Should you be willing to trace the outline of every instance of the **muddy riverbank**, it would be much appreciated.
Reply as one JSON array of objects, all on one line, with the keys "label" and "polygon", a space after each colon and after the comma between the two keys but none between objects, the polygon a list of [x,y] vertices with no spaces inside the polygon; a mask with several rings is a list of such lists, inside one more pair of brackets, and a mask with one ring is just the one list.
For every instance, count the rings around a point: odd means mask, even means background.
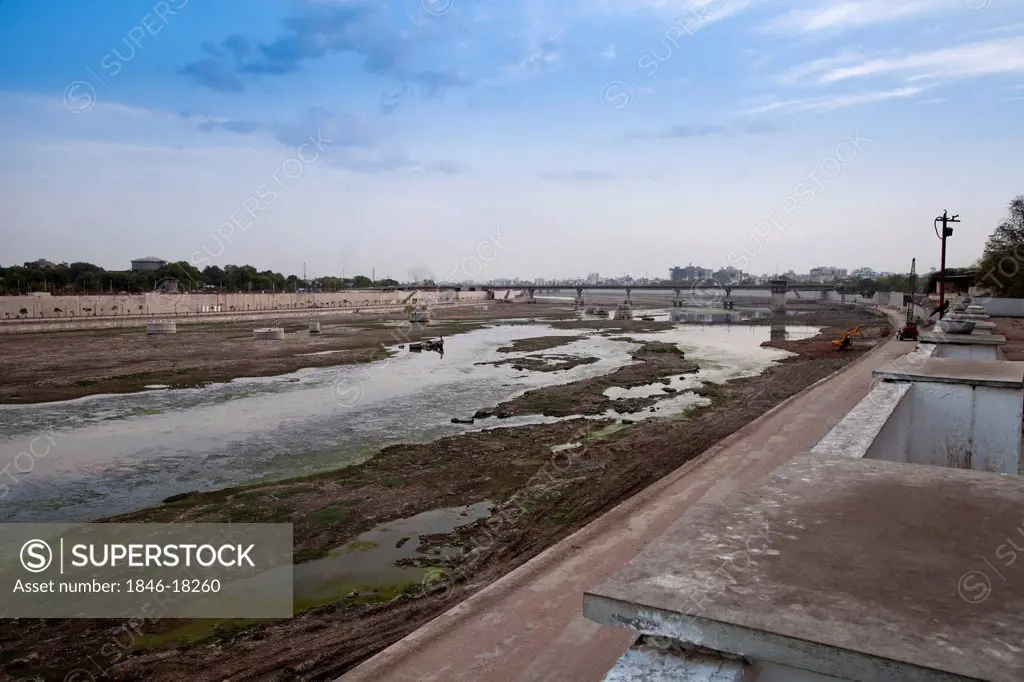
[{"label": "muddy riverbank", "polygon": [[635,364],[628,365],[608,374],[567,385],[556,385],[532,390],[512,400],[504,402],[493,409],[484,409],[477,412],[475,418],[497,417],[502,419],[525,414],[540,414],[545,416],[564,417],[575,415],[596,415],[612,409],[618,412],[636,412],[653,404],[660,396],[649,396],[614,400],[605,393],[611,388],[628,389],[659,382],[670,376],[679,376],[697,371],[700,367],[696,362],[686,359],[683,352],[676,345],[662,342],[647,342],[630,354]]},{"label": "muddy riverbank", "polygon": [[383,347],[440,336],[449,337],[475,329],[496,319],[543,317],[554,319],[573,319],[572,308],[561,304],[534,305],[492,304],[487,307],[439,310],[429,324],[410,324],[405,315],[321,317],[321,334],[308,334],[306,321],[282,320],[286,335],[284,341],[255,341],[252,337],[253,323],[239,323],[179,326],[177,334],[146,336],[144,328],[108,329],[9,335],[3,338],[4,351],[0,356],[0,404],[23,404],[73,399],[89,395],[134,392],[153,385],[188,388],[245,377],[277,376],[305,368],[372,362],[388,356]]},{"label": "muddy riverbank", "polygon": [[[581,419],[479,431],[424,443],[391,446],[362,464],[303,478],[218,491],[178,496],[160,506],[116,517],[120,521],[273,521],[294,523],[297,570],[341,556],[372,560],[375,542],[364,535],[385,524],[442,508],[464,508],[466,523],[448,532],[425,532],[423,539],[399,538],[397,543],[418,541],[417,554],[404,560],[410,570],[401,580],[371,584],[342,580],[302,597],[304,610],[291,620],[270,622],[159,621],[134,624],[89,620],[0,622],[0,664],[14,679],[59,679],[79,668],[120,680],[331,680],[692,458],[785,399],[855,359],[878,341],[877,329],[887,323],[866,313],[849,311],[816,338],[786,341],[786,350],[796,354],[757,376],[704,388],[710,404],[676,416],[637,424]],[[649,349],[638,352],[635,380],[648,385],[657,372],[683,373],[686,355]],[[834,351],[829,343],[841,329],[864,323],[866,339],[847,352]],[[559,387],[566,396],[578,392],[573,413],[581,413],[598,392],[585,380]],[[617,336],[641,334],[639,325],[614,332]]]}]

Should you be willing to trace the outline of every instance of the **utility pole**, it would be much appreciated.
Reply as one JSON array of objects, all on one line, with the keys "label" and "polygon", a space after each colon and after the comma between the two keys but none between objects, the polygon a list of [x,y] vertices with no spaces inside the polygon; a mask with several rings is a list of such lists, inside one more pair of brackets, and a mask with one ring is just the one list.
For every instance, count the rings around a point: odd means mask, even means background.
[{"label": "utility pole", "polygon": [[[945,271],[946,249],[946,241],[953,233],[953,229],[947,225],[950,223],[960,223],[958,214],[955,214],[951,217],[948,216],[948,211],[944,210],[942,216],[936,218],[933,224],[937,235],[941,241],[941,251],[939,281],[939,298],[938,319],[942,319],[944,315],[945,289]],[[942,230],[940,235],[937,225],[940,221],[942,224]]]}]

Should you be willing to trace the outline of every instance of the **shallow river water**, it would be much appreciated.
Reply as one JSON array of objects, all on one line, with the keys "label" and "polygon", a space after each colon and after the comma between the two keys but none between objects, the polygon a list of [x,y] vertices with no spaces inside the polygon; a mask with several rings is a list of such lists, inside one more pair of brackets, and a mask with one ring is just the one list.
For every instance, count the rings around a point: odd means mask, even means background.
[{"label": "shallow river water", "polygon": [[[445,355],[396,349],[395,357],[367,365],[315,368],[277,377],[241,379],[200,389],[154,390],[134,394],[93,396],[74,401],[0,408],[0,522],[84,521],[152,505],[173,494],[309,474],[362,461],[383,446],[400,442],[421,442],[470,430],[556,420],[540,417],[479,421],[473,425],[450,424],[451,417],[465,417],[533,388],[601,375],[629,363],[635,344],[597,335],[591,330],[558,330],[541,323],[490,326],[445,339]],[[768,326],[680,326],[664,332],[628,335],[635,339],[675,342],[703,367],[698,374],[674,378],[671,385],[683,391],[661,400],[653,412],[627,416],[632,419],[669,415],[699,404],[702,399],[687,391],[704,381],[754,375],[787,353],[759,347],[770,335]],[[496,352],[512,340],[545,335],[580,336],[579,340],[539,354],[573,354],[600,358],[596,363],[550,374],[476,364],[530,354]],[[664,384],[653,387],[608,390],[611,398],[654,395]],[[814,335],[816,328],[791,326],[786,330],[790,339]]]}]

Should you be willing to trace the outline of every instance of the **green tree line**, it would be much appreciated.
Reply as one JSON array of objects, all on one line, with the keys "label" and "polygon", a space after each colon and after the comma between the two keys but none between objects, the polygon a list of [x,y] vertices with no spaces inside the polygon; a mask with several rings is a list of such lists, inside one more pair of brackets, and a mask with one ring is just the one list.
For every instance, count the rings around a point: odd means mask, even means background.
[{"label": "green tree line", "polygon": [[988,288],[997,297],[1024,298],[1024,195],[1018,195],[1009,203],[1007,216],[996,228],[988,239],[978,267],[977,286]]},{"label": "green tree line", "polygon": [[20,266],[0,267],[0,294],[22,294],[34,292],[49,292],[55,295],[111,292],[143,293],[162,288],[173,281],[180,291],[269,292],[292,292],[304,289],[324,292],[348,289],[399,286],[398,282],[392,279],[374,281],[363,275],[346,278],[327,276],[305,281],[293,274],[286,275],[268,270],[260,271],[250,265],[207,266],[201,271],[187,261],[168,264],[156,270],[136,272],[126,271],[108,271],[99,266],[84,262],[62,263],[52,267],[26,263]]}]

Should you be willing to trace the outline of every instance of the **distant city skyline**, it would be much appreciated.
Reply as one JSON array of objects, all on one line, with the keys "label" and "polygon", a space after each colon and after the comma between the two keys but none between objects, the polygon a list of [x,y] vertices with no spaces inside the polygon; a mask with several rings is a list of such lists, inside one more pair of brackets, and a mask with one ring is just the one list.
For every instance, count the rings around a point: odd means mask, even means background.
[{"label": "distant city skyline", "polygon": [[[791,275],[807,281],[832,281],[845,278],[869,277],[868,270],[871,278],[906,274],[910,271],[885,271],[862,265],[854,268],[842,268],[835,266],[816,266],[803,273],[792,269],[780,272],[744,272],[732,266],[723,266],[708,268],[690,263],[686,266],[671,266],[660,274],[652,269],[640,274],[603,274],[599,272],[592,272],[585,275],[575,274],[530,277],[519,275],[493,277],[485,280],[470,278],[439,279],[430,277],[428,272],[421,272],[415,277],[394,277],[384,273],[377,281],[375,268],[365,272],[329,273],[312,273],[304,268],[298,272],[265,268],[258,264],[248,263],[228,264],[229,265],[254,267],[257,272],[269,271],[312,281],[323,277],[340,278],[367,277],[376,282],[391,279],[403,282],[429,281],[486,283],[491,282],[555,283],[564,282],[583,282],[594,284],[627,280],[638,281],[663,281],[705,279],[716,279],[720,281],[733,281],[745,278],[768,279],[777,276]],[[90,263],[110,272],[131,272],[143,269],[154,269],[161,265],[173,267],[181,259],[148,256],[131,260],[128,268],[107,267],[100,263]],[[46,269],[76,262],[89,262],[76,259],[69,261],[57,261],[47,258],[38,258],[24,263],[0,263],[0,268],[29,265]],[[918,272],[927,272],[930,268],[922,270],[919,266]]]}]

